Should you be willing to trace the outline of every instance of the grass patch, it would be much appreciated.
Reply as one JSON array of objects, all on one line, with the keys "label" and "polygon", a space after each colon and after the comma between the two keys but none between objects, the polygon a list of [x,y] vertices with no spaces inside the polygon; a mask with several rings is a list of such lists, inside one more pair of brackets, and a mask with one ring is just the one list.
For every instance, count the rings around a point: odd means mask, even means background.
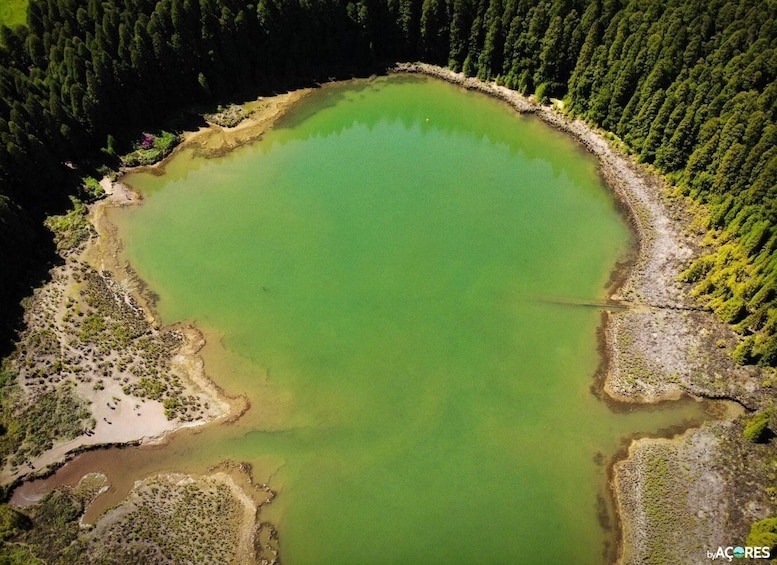
[{"label": "grass patch", "polygon": [[[94,563],[85,552],[85,544],[80,540],[81,528],[78,521],[83,514],[85,508],[94,498],[104,484],[104,477],[88,475],[75,487],[62,487],[49,494],[29,510],[29,518],[24,517],[32,527],[14,537],[13,542],[0,547],[0,563],[43,564]],[[16,561],[2,561],[3,556],[10,550],[17,552],[22,560]],[[130,560],[123,563],[139,563]]]},{"label": "grass patch", "polygon": [[46,227],[54,233],[54,240],[59,251],[74,249],[89,238],[94,233],[94,229],[87,216],[88,210],[84,203],[76,198],[70,197],[73,204],[73,209],[61,216],[52,216],[46,219],[45,223]]},{"label": "grass patch", "polygon": [[2,0],[0,3],[0,23],[10,27],[20,24],[26,24],[26,8],[29,0]]},{"label": "grass patch", "polygon": [[4,541],[18,535],[31,528],[32,524],[28,517],[24,514],[18,511],[7,504],[0,504],[0,540]]},{"label": "grass patch", "polygon": [[69,385],[56,390],[52,390],[42,395],[31,404],[20,411],[15,411],[16,397],[15,391],[4,386],[2,413],[2,434],[0,434],[0,462],[5,462],[5,458],[12,457],[12,464],[16,466],[21,465],[27,458],[34,458],[53,446],[54,441],[72,439],[79,436],[85,427],[94,425],[85,402],[77,397]]},{"label": "grass patch", "polygon": [[80,189],[84,199],[91,202],[99,199],[105,196],[105,192],[98,180],[90,176],[88,176],[83,179],[82,185]]}]

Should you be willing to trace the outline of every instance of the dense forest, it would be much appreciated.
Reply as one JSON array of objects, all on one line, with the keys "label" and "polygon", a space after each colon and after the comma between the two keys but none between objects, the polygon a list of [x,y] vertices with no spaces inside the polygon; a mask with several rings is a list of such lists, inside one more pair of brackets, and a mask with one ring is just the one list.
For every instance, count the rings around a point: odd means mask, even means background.
[{"label": "dense forest", "polygon": [[0,316],[7,323],[16,315],[15,307],[50,241],[40,230],[42,216],[56,209],[77,184],[73,168],[97,155],[111,156],[115,137],[122,140],[158,123],[177,108],[337,76],[367,72],[396,60],[425,60],[505,85],[543,100],[562,97],[569,111],[616,134],[636,157],[667,175],[680,192],[705,205],[711,253],[695,262],[682,276],[694,284],[699,300],[745,336],[734,355],[741,362],[777,366],[777,0],[269,0],[33,0],[28,5],[26,26],[0,27]]}]

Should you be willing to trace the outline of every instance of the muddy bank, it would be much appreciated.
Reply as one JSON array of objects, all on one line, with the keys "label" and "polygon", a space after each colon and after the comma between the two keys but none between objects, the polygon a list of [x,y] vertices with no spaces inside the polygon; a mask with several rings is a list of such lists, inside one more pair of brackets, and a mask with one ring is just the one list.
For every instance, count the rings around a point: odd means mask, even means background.
[{"label": "muddy bank", "polygon": [[[421,73],[502,99],[519,112],[529,114],[570,135],[598,158],[601,176],[613,190],[636,238],[634,253],[614,273],[608,293],[619,308],[604,309],[601,346],[603,354],[601,382],[597,385],[612,403],[653,403],[677,399],[686,394],[699,398],[726,398],[753,410],[769,405],[770,387],[764,385],[771,377],[759,368],[735,365],[730,356],[739,339],[733,331],[697,306],[689,295],[691,286],[678,281],[679,274],[700,254],[701,232],[691,230],[694,218],[687,203],[670,196],[662,179],[634,161],[610,141],[611,137],[583,122],[505,88],[438,67],[420,63],[397,64],[393,72]],[[741,439],[742,422],[723,422],[688,431],[676,440],[642,438],[633,441],[625,459],[614,463],[612,487],[622,531],[618,561],[624,563],[699,563],[699,549],[711,545],[742,544],[751,522],[775,513],[774,503],[763,493],[770,480],[767,471],[751,473],[752,480],[744,485],[736,481],[730,469],[738,467],[726,453],[761,449]],[[740,506],[752,508],[749,513],[727,511]]]}]

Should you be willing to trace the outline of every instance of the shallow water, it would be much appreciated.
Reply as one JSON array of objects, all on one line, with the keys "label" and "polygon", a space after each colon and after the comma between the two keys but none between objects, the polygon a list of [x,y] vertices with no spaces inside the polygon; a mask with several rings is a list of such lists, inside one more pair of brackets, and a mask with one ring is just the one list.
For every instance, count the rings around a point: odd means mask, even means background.
[{"label": "shallow water", "polygon": [[653,433],[705,418],[699,404],[688,402],[614,412],[589,392],[598,362],[596,331],[601,311],[573,303],[602,301],[609,274],[629,250],[630,235],[596,169],[596,162],[568,138],[488,97],[420,77],[392,77],[331,86],[315,92],[290,112],[263,140],[218,159],[203,159],[186,150],[170,162],[164,176],[134,175],[125,179],[144,194],[144,206],[111,211],[132,265],[160,297],[158,308],[163,321],[191,320],[224,338],[206,349],[208,371],[225,390],[249,395],[253,408],[236,424],[183,435],[164,448],[126,458],[119,471],[128,477],[165,468],[201,469],[225,458],[253,462],[258,476],[280,492],[266,516],[278,524],[284,563],[600,563],[611,534],[598,519],[606,492],[606,462],[630,435]]}]

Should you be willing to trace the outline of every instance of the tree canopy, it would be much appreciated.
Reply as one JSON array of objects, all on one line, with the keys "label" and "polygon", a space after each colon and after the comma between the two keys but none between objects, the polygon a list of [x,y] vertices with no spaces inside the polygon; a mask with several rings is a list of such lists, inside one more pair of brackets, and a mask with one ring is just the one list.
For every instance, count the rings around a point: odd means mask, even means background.
[{"label": "tree canopy", "polygon": [[395,60],[421,59],[543,98],[564,97],[571,112],[618,135],[639,160],[652,165],[672,179],[680,192],[707,206],[714,247],[684,273],[700,300],[745,337],[734,355],[740,362],[777,366],[777,56],[777,0],[358,0],[30,0],[26,26],[0,27],[0,263],[0,318],[19,297],[15,281],[28,269],[29,251],[42,243],[33,226],[75,186],[67,162],[77,162],[99,151],[109,137],[156,123],[179,106],[225,98],[233,94],[370,69]]}]

